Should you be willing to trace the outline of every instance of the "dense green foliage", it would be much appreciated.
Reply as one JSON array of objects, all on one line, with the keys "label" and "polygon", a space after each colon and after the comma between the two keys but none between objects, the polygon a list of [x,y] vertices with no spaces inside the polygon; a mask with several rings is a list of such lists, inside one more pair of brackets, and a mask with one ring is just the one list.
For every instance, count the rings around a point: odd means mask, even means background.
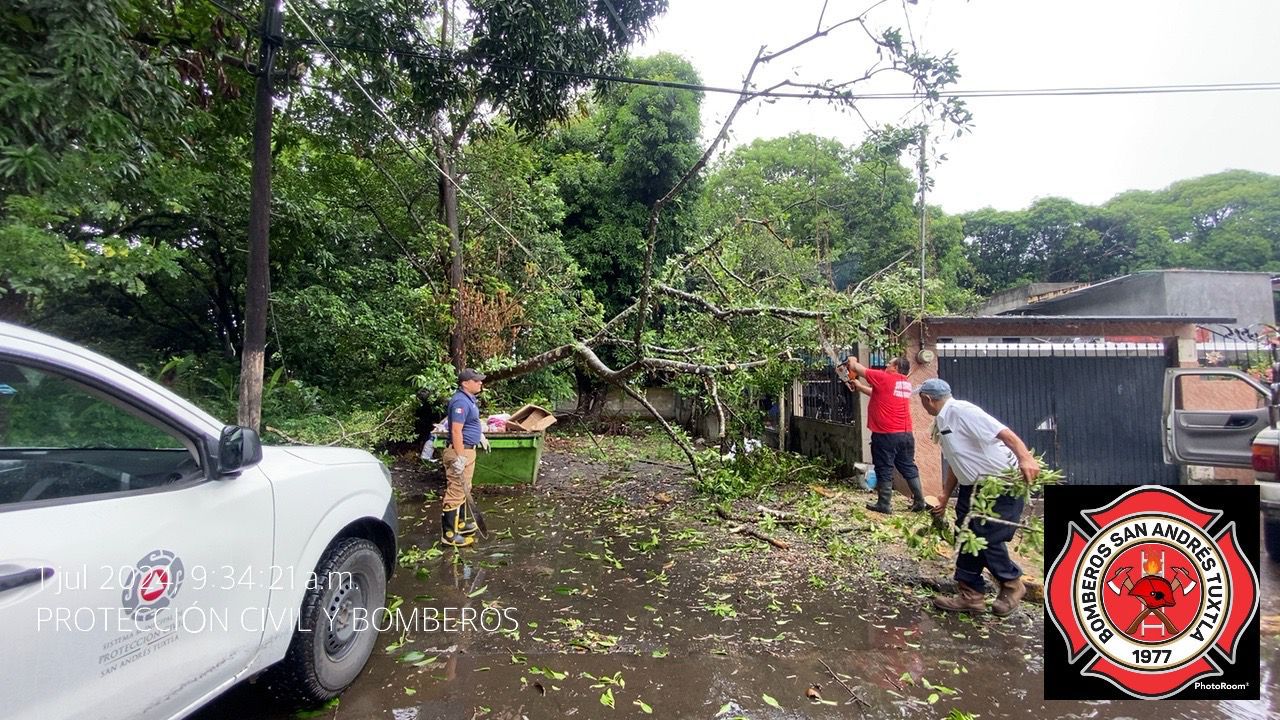
[{"label": "dense green foliage", "polygon": [[1176,267],[1215,270],[1280,271],[1280,177],[1245,171],[1229,171],[1175,183],[1162,191],[1128,191],[1095,208],[1059,198],[1038,199],[1028,210],[1002,212],[988,209],[962,215],[968,257],[977,275],[973,288],[985,295],[1028,282],[1096,281],[1139,270]]},{"label": "dense green foliage", "polygon": [[[699,143],[701,94],[691,91],[645,86],[610,87],[587,115],[555,131],[544,144],[547,175],[554,181],[567,208],[562,228],[565,244],[584,272],[585,289],[603,303],[605,316],[609,318],[634,301],[644,261],[644,230],[651,205],[676,182],[702,151]],[[630,61],[627,74],[647,79],[699,83],[697,73],[687,61],[669,54]],[[694,231],[693,200],[680,202],[665,218],[656,255],[660,261],[685,246]],[[689,197],[697,198],[696,184]]]},{"label": "dense green foliage", "polygon": [[[768,307],[830,313],[823,332],[838,343],[881,338],[903,311],[918,312],[918,181],[903,161],[916,137],[914,128],[884,128],[858,147],[803,133],[748,143],[719,155],[663,210],[655,234],[655,277],[666,289],[658,293],[637,353],[626,322],[605,332],[606,321],[635,302],[641,289],[650,209],[699,158],[705,145],[698,92],[616,83],[590,90],[583,76],[519,70],[549,67],[697,84],[698,71],[679,56],[629,58],[623,53],[667,3],[660,0],[621,3],[465,1],[423,4],[345,0],[325,4],[293,3],[343,60],[336,64],[293,15],[287,17],[277,74],[265,424],[290,437],[372,444],[411,437],[420,398],[432,411],[454,386],[447,336],[457,320],[467,333],[467,362],[494,371],[599,334],[591,349],[608,367],[621,368],[655,354],[665,361],[625,374],[625,384],[673,383],[690,395],[724,400],[732,435],[759,429],[758,401],[781,392],[820,345],[815,317],[719,310]],[[74,6],[53,0],[21,0],[0,10],[0,315],[90,345],[139,368],[229,419],[234,416],[242,341],[255,35],[212,3],[101,0]],[[1280,270],[1280,177],[1230,172],[1175,184],[1162,192],[1127,192],[1096,208],[1048,198],[1021,212],[979,211],[956,217],[928,208],[928,313],[958,310],[980,295],[1032,280],[1093,280],[1139,269],[1171,266]],[[554,401],[584,387],[582,358],[521,374],[489,390],[493,405]],[[463,190],[456,210],[465,259],[464,316],[456,319],[446,271],[450,254],[437,162],[448,162]],[[940,86],[956,77],[952,60],[919,55],[892,29],[873,37],[881,53]],[[370,104],[351,75],[358,77],[399,131]],[[938,113],[962,127],[966,112],[954,106]]]}]

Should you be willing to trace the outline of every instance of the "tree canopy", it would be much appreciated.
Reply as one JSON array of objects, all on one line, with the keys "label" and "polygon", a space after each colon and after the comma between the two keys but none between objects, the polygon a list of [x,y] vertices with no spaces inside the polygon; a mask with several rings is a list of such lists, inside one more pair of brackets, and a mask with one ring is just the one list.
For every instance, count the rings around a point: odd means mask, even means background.
[{"label": "tree canopy", "polygon": [[[919,186],[910,158],[920,127],[874,127],[858,145],[800,132],[726,148],[733,116],[771,86],[825,93],[848,107],[863,78],[889,72],[920,93],[934,122],[965,130],[968,111],[939,92],[958,77],[951,55],[931,56],[864,15],[825,21],[812,36],[759,52],[726,125],[704,128],[700,92],[667,86],[591,81],[598,74],[698,85],[698,70],[676,55],[626,55],[666,2],[501,2],[481,0],[416,4],[346,0],[327,4],[291,3],[277,73],[266,417],[279,431],[308,440],[362,431],[361,443],[412,436],[413,410],[448,396],[458,359],[496,373],[496,402],[552,401],[582,389],[585,374],[631,393],[648,383],[677,383],[744,427],[753,393],[778,392],[825,342],[882,341],[900,313],[919,313]],[[243,346],[254,33],[250,24],[210,3],[104,0],[76,8],[46,0],[21,0],[0,14],[0,315],[84,342],[134,364],[233,418],[237,358]],[[1094,280],[1158,266],[1280,271],[1280,177],[1233,171],[1179,182],[1163,190],[1126,192],[1097,207],[1049,197],[1019,211],[982,210],[955,216],[927,207],[927,312],[957,311],[977,296],[1033,280]],[[769,85],[760,73],[795,48],[838,38],[843,28],[878,51],[877,64],[839,79],[794,77]]]},{"label": "tree canopy", "polygon": [[1024,282],[1095,281],[1139,270],[1175,267],[1221,270],[1280,271],[1280,177],[1235,170],[1177,182],[1162,191],[1128,191],[1095,208],[1059,198],[1043,198],[1024,211],[982,210],[962,215],[968,256],[978,277],[973,288],[983,293],[997,292]]}]

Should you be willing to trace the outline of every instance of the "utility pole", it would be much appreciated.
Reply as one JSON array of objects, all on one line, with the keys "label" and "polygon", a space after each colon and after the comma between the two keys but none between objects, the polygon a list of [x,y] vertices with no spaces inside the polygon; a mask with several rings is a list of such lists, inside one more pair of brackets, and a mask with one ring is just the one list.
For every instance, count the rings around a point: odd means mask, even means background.
[{"label": "utility pole", "polygon": [[271,194],[271,143],[273,112],[273,63],[276,52],[283,44],[283,9],[280,0],[265,0],[262,19],[262,36],[256,85],[250,211],[248,230],[248,253],[242,357],[238,414],[238,424],[256,430],[260,429],[267,319],[270,287],[269,258],[269,237]]},{"label": "utility pole", "polygon": [[922,125],[920,133],[919,160],[920,205],[920,299],[921,317],[922,321],[925,314],[926,302],[925,281],[926,263],[926,233],[927,211],[926,199],[927,191],[926,160],[927,134],[927,127]]},{"label": "utility pole", "polygon": [[[458,214],[458,192],[454,161],[457,156],[457,137],[448,121],[448,113],[442,111],[436,151],[441,176],[439,186],[440,208],[440,220],[448,230],[450,253],[449,282],[452,295],[452,310],[453,324],[450,331],[449,346],[451,362],[459,373],[464,368],[466,360],[466,342],[463,325],[465,311],[464,286],[465,276],[464,251]],[[450,47],[451,2],[442,2],[440,45],[443,49]]]}]

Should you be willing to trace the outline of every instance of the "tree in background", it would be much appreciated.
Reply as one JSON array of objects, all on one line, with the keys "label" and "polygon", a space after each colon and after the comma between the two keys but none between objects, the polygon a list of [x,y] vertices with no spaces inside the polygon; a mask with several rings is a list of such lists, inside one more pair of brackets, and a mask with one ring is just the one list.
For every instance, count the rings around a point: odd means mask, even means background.
[{"label": "tree in background", "polygon": [[[220,45],[238,42],[209,5],[170,14],[160,4],[106,0],[85,5],[31,0],[8,4],[0,16],[0,242],[0,316],[22,318],[51,293],[102,282],[136,297],[145,292],[144,278],[157,274],[176,275],[179,249],[151,238],[147,226],[183,212],[177,203],[149,204],[134,194],[139,185],[157,182],[156,169],[176,159],[195,156],[188,139],[205,122],[204,111],[244,89],[217,61]],[[164,181],[179,183],[179,194],[185,179],[172,172]]]},{"label": "tree in background", "polygon": [[1039,199],[1024,211],[981,210],[962,216],[968,256],[977,274],[974,289],[988,295],[1027,282],[1097,281],[1139,270],[1176,267],[1198,269],[1272,271],[1280,270],[1280,178],[1247,171],[1229,171],[1175,183],[1162,191],[1125,191],[1097,208],[1058,198]]},{"label": "tree in background", "polygon": [[[638,290],[644,263],[644,231],[651,205],[669,189],[699,156],[701,92],[652,86],[615,84],[606,88],[585,116],[570,122],[545,140],[545,169],[557,186],[567,208],[562,230],[566,247],[584,271],[587,288],[611,316],[629,304]],[[701,78],[685,59],[666,53],[651,57],[628,60],[624,66],[626,74],[643,79],[698,84]],[[660,260],[683,248],[695,231],[694,201],[682,199],[666,218],[657,254]],[[696,199],[700,184],[697,180],[690,190],[690,198]]]},{"label": "tree in background", "polygon": [[[406,147],[432,147],[434,158],[424,160],[436,171],[438,221],[445,229],[449,247],[448,283],[453,295],[454,326],[450,334],[450,358],[459,370],[467,360],[464,344],[465,290],[464,244],[459,203],[484,207],[466,192],[458,163],[470,133],[480,131],[499,114],[520,131],[535,131],[568,116],[577,94],[591,83],[583,74],[609,74],[617,71],[624,51],[666,6],[665,0],[637,0],[629,2],[446,0],[406,12],[399,4],[348,0],[305,12],[330,36],[327,45],[341,53],[339,57],[374,76],[367,86],[400,128],[395,139]],[[324,73],[340,94],[339,103],[373,115],[374,109],[351,75],[339,65]],[[330,64],[330,58],[317,58],[320,64]],[[307,39],[319,45],[324,38]]]},{"label": "tree in background", "polygon": [[757,140],[732,152],[717,164],[709,181],[706,199],[708,222],[717,227],[743,221],[747,231],[773,233],[790,243],[812,248],[825,283],[836,290],[851,286],[902,258],[918,245],[918,228],[913,200],[917,189],[909,173],[898,161],[894,148],[882,148],[870,143],[860,148],[848,148],[836,140],[798,133],[782,138]]}]

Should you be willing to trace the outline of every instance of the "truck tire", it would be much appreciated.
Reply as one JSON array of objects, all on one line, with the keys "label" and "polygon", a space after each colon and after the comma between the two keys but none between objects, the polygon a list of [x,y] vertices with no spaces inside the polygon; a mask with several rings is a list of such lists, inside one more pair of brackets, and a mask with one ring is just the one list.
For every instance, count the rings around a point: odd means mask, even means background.
[{"label": "truck tire", "polygon": [[[351,684],[363,669],[376,643],[378,634],[375,623],[385,605],[386,587],[386,571],[381,552],[373,542],[358,538],[346,538],[336,542],[327,549],[316,568],[314,580],[304,597],[295,631],[285,658],[269,670],[268,686],[278,699],[290,705],[310,705],[324,702],[337,696]],[[365,619],[364,628],[356,627],[353,620],[360,617]]]},{"label": "truck tire", "polygon": [[1263,535],[1265,548],[1268,555],[1273,562],[1280,563],[1280,519],[1264,519]]}]

